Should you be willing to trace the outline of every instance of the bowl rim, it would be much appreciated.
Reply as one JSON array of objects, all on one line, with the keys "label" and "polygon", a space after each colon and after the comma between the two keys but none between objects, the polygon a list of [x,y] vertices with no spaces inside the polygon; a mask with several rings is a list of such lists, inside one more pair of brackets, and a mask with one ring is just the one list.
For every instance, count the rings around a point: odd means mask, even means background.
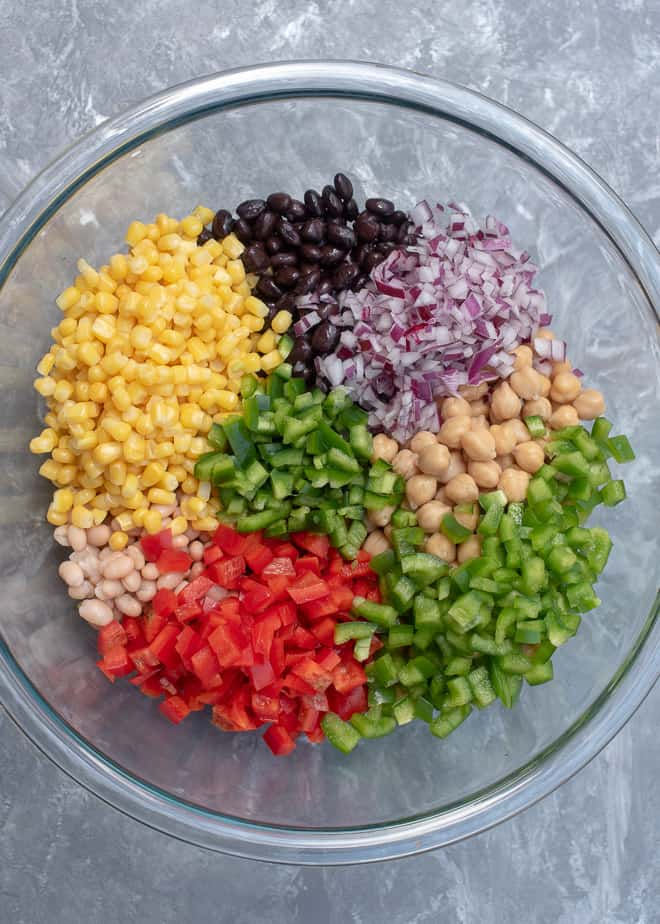
[{"label": "bowl rim", "polygon": [[[340,829],[303,828],[257,823],[212,812],[184,802],[127,772],[80,736],[46,701],[17,663],[0,637],[0,701],[20,730],[58,767],[102,800],[143,823],[189,843],[246,858],[302,865],[334,865],[382,860],[419,853],[463,839],[503,821],[547,795],[591,760],[626,723],[653,687],[660,669],[659,595],[625,661],[605,689],[562,736],[523,766],[465,803],[400,821]],[[34,236],[71,195],[105,166],[152,137],[210,113],[261,101],[314,97],[340,97],[398,105],[458,123],[493,140],[528,161],[571,196],[611,240],[639,282],[656,316],[660,307],[660,263],[656,247],[627,207],[597,174],[550,134],[505,106],[457,84],[402,69],[350,61],[290,61],[229,70],[179,84],[149,98],[100,125],[75,142],[35,177],[0,219],[0,289]],[[589,736],[577,734],[588,724]]]}]

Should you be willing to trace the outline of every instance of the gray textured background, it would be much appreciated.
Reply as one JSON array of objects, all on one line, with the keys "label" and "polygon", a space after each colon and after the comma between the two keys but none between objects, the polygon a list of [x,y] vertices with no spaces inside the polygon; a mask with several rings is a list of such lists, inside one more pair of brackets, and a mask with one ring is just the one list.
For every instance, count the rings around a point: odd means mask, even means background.
[{"label": "gray textured background", "polygon": [[[660,129],[660,5],[658,0],[461,0],[456,4],[437,0],[279,0],[176,3],[169,0],[115,0],[112,4],[79,0],[0,0],[0,212],[52,155],[86,129],[164,86],[215,70],[272,59],[344,57],[404,65],[468,85],[502,101],[551,131],[595,168],[628,203],[660,244]],[[426,922],[564,924],[652,924],[660,920],[660,788],[660,739],[657,732],[660,692],[657,688],[627,727],[585,771],[539,805],[483,836],[432,854],[377,866],[322,870],[267,866],[210,854],[146,829],[96,800],[44,760],[0,710],[0,924],[186,923],[193,920],[247,924],[298,922],[305,924],[422,924]]]}]

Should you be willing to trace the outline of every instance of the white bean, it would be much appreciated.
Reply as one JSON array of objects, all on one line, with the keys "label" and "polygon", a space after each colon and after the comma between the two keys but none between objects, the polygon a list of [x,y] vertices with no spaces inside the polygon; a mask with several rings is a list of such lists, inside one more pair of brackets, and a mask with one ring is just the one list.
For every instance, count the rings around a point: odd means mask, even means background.
[{"label": "white bean", "polygon": [[155,563],[147,562],[141,570],[142,577],[148,581],[155,581],[160,577],[160,573]]},{"label": "white bean", "polygon": [[177,595],[183,591],[188,585],[190,583],[186,580],[182,580],[174,589],[175,594]]},{"label": "white bean", "polygon": [[116,553],[108,546],[100,550],[99,558],[101,562],[105,562],[111,559]]},{"label": "white bean", "polygon": [[113,621],[113,613],[111,607],[101,600],[90,600],[83,601],[79,608],[79,612],[81,617],[90,624],[96,627],[101,627],[107,625]]},{"label": "white bean", "polygon": [[205,566],[203,562],[195,562],[192,566],[190,570],[190,575],[193,580],[200,575],[205,569]]},{"label": "white bean", "polygon": [[127,555],[121,554],[115,559],[105,562],[102,570],[105,578],[112,579],[122,579],[132,571],[134,567],[132,559]]},{"label": "white bean", "polygon": [[69,587],[68,593],[71,598],[77,600],[84,600],[93,596],[94,589],[90,581],[84,580],[81,585],[74,587]]},{"label": "white bean", "polygon": [[134,617],[141,615],[142,611],[142,605],[136,598],[129,594],[123,594],[114,600],[114,604],[118,611],[124,615]]},{"label": "white bean", "polygon": [[180,535],[174,536],[172,540],[172,547],[176,549],[184,549],[188,547],[189,539],[185,533]]},{"label": "white bean", "polygon": [[141,571],[145,564],[145,558],[139,544],[133,544],[126,547],[125,554],[130,556],[134,564],[136,570]]},{"label": "white bean", "polygon": [[78,587],[82,585],[85,579],[83,571],[79,564],[73,561],[65,561],[60,564],[58,571],[59,575],[66,584],[70,587]]},{"label": "white bean", "polygon": [[136,596],[139,601],[143,603],[151,601],[154,597],[157,591],[157,587],[155,581],[142,581],[140,587],[136,593]]},{"label": "white bean", "polygon": [[122,579],[122,583],[127,592],[133,593],[137,592],[142,582],[141,574],[137,571],[133,570],[127,576]]},{"label": "white bean", "polygon": [[198,562],[202,560],[204,551],[204,545],[199,540],[195,540],[189,545],[188,552],[193,560],[193,561]]},{"label": "white bean", "polygon": [[95,597],[105,602],[109,599],[103,590],[102,583],[98,583],[100,584],[96,584],[94,591]]},{"label": "white bean", "polygon": [[108,543],[111,533],[110,527],[105,524],[100,524],[87,530],[87,540],[90,545],[99,548],[104,546]]},{"label": "white bean", "polygon": [[118,580],[107,579],[102,581],[99,585],[104,595],[105,599],[113,599],[123,593],[124,589],[122,583]]},{"label": "white bean", "polygon": [[157,589],[168,589],[173,590],[183,578],[184,574],[180,572],[170,572],[159,577],[157,581]]},{"label": "white bean", "polygon": [[59,526],[55,528],[53,535],[55,541],[60,545],[65,547],[69,547],[68,531],[67,526]]},{"label": "white bean", "polygon": [[195,530],[196,529],[188,528],[184,534],[190,541],[197,539],[199,536],[199,531]]},{"label": "white bean", "polygon": [[81,551],[87,546],[87,539],[85,530],[70,524],[68,528],[68,536],[69,544],[73,549],[75,551]]}]

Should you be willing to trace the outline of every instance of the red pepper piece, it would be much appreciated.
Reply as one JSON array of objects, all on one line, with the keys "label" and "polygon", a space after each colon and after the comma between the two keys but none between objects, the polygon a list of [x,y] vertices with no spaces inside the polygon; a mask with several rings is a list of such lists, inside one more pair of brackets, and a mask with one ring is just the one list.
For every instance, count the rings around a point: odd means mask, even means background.
[{"label": "red pepper piece", "polygon": [[191,711],[185,700],[178,695],[172,695],[159,704],[159,708],[164,715],[174,724],[179,724]]},{"label": "red pepper piece", "polygon": [[323,692],[333,683],[334,674],[327,671],[311,658],[307,657],[301,661],[292,668],[292,672],[303,680],[316,691]]},{"label": "red pepper piece", "polygon": [[365,685],[356,686],[356,687],[344,694],[338,692],[331,687],[327,692],[327,696],[330,710],[336,713],[341,718],[346,721],[355,713],[365,712],[368,707],[367,690]]},{"label": "red pepper piece", "polygon": [[219,547],[212,545],[205,548],[203,554],[203,560],[206,565],[212,564],[222,558],[224,553],[222,551]]},{"label": "red pepper piece", "polygon": [[141,674],[149,674],[155,669],[160,669],[161,665],[149,646],[146,646],[141,648],[137,648],[129,652],[129,656],[136,670]]},{"label": "red pepper piece", "polygon": [[218,527],[213,536],[212,542],[221,548],[223,552],[230,556],[238,556],[242,554],[246,546],[246,537],[240,534],[227,525],[221,523]]},{"label": "red pepper piece", "polygon": [[245,561],[241,555],[233,557],[221,559],[210,565],[207,569],[208,576],[217,584],[227,589],[238,589],[240,577],[245,573]]},{"label": "red pepper piece", "polygon": [[148,561],[155,562],[160,556],[164,550],[172,548],[173,537],[170,529],[165,529],[159,533],[152,535],[145,535],[141,538],[140,543],[145,557]]},{"label": "red pepper piece", "polygon": [[306,555],[301,557],[296,561],[295,566],[296,573],[299,575],[305,572],[309,572],[319,577],[321,574],[320,562],[318,557],[311,555]]},{"label": "red pepper piece", "polygon": [[140,645],[144,643],[143,623],[141,619],[139,618],[124,616],[121,624],[126,634],[128,645],[135,644]]},{"label": "red pepper piece", "polygon": [[296,604],[300,605],[308,603],[328,596],[330,588],[325,581],[308,572],[298,577],[295,582],[289,585],[287,591]]},{"label": "red pepper piece", "polygon": [[160,671],[156,670],[149,675],[144,676],[140,675],[135,678],[131,678],[129,682],[134,683],[140,690],[143,694],[151,698],[161,698],[163,691],[160,681]]},{"label": "red pepper piece", "polygon": [[313,624],[309,630],[320,643],[328,647],[334,644],[334,632],[336,624],[336,620],[328,616],[321,619]]},{"label": "red pepper piece", "polygon": [[126,646],[128,642],[128,636],[122,624],[116,621],[114,621],[100,628],[97,637],[97,649],[99,654],[103,655],[117,645]]},{"label": "red pepper piece", "polygon": [[251,697],[251,703],[252,709],[256,716],[263,722],[277,721],[280,711],[279,697],[273,697],[265,694],[262,689],[262,692],[253,693]]},{"label": "red pepper piece", "polygon": [[154,657],[167,667],[175,667],[179,662],[178,654],[175,649],[176,643],[181,629],[176,624],[166,624],[150,644],[149,648]]},{"label": "red pepper piece", "polygon": [[254,655],[248,639],[239,626],[232,623],[224,623],[217,626],[208,637],[208,643],[215,653],[221,668],[242,666],[249,667],[254,663]]},{"label": "red pepper piece", "polygon": [[257,582],[250,578],[245,578],[242,582],[242,602],[247,611],[252,614],[260,612],[273,602],[273,593],[265,586]]},{"label": "red pepper piece", "polygon": [[175,645],[175,649],[186,668],[192,672],[192,657],[204,644],[203,640],[199,634],[194,630],[190,626],[186,625],[179,634]]},{"label": "red pepper piece", "polygon": [[254,690],[258,692],[267,687],[275,680],[275,675],[269,660],[262,663],[256,663],[248,668]]},{"label": "red pepper piece", "polygon": [[319,535],[307,532],[300,532],[292,535],[293,542],[300,548],[319,558],[327,559],[330,547],[330,542],[327,535]]},{"label": "red pepper piece", "polygon": [[275,557],[288,557],[294,563],[300,554],[293,544],[289,542],[280,542],[275,544],[273,551]]},{"label": "red pepper piece", "polygon": [[184,624],[198,618],[203,612],[202,607],[197,603],[179,605],[174,613],[179,623]]},{"label": "red pepper piece", "polygon": [[258,574],[263,573],[264,569],[273,561],[274,557],[273,552],[265,545],[259,544],[246,549],[244,553],[244,557],[249,568],[254,572]]},{"label": "red pepper piece", "polygon": [[276,631],[280,628],[281,624],[279,616],[275,613],[271,613],[267,610],[254,624],[251,629],[252,643],[255,653],[265,657],[269,657],[274,636]]},{"label": "red pepper piece", "polygon": [[263,578],[269,578],[276,575],[280,576],[284,575],[292,577],[295,576],[295,570],[292,559],[286,556],[274,557],[267,566],[264,567],[261,573]]},{"label": "red pepper piece", "polygon": [[97,662],[97,666],[108,678],[112,683],[118,677],[125,676],[133,672],[135,668],[125,647],[117,645],[106,653],[103,658]]},{"label": "red pepper piece", "polygon": [[199,600],[205,596],[214,585],[213,580],[203,572],[194,579],[179,593],[178,598],[179,604],[188,604]]},{"label": "red pepper piece", "polygon": [[159,589],[152,601],[152,610],[157,616],[166,619],[173,615],[178,604],[178,600],[176,595],[173,590],[165,589]]},{"label": "red pepper piece", "polygon": [[284,726],[280,724],[270,726],[263,735],[263,739],[271,751],[276,756],[285,756],[295,749],[296,745],[295,740]]},{"label": "red pepper piece", "polygon": [[331,649],[322,649],[317,651],[315,656],[318,664],[325,670],[329,672],[332,672],[336,666],[340,663],[341,659],[340,655],[335,651]]},{"label": "red pepper piece", "polygon": [[312,732],[317,725],[320,715],[320,711],[307,703],[308,702],[302,702],[298,714],[299,726],[301,731],[306,732]]},{"label": "red pepper piece", "polygon": [[296,626],[291,641],[293,646],[302,649],[312,650],[318,646],[318,639],[312,633],[301,626]]},{"label": "red pepper piece", "polygon": [[356,687],[360,685],[365,684],[367,679],[365,671],[359,663],[350,658],[343,661],[332,672],[332,684],[339,693],[348,693]]},{"label": "red pepper piece", "polygon": [[176,549],[165,549],[156,561],[156,566],[161,574],[176,572],[186,573],[192,565],[192,558],[186,552]]},{"label": "red pepper piece", "polygon": [[192,669],[206,690],[219,686],[222,682],[222,677],[217,659],[213,651],[208,644],[206,644],[191,656],[191,661]]}]

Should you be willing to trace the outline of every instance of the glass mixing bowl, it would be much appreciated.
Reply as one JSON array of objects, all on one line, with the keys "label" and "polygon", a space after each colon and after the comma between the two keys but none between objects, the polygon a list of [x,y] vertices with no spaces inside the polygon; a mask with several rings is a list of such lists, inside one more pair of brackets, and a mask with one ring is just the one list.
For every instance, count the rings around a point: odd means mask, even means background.
[{"label": "glass mixing bowl", "polygon": [[[656,603],[660,372],[656,310],[660,302],[658,253],[628,210],[592,171],[543,131],[493,101],[457,86],[410,73],[366,64],[305,62],[259,67],[204,78],[166,91],[85,136],[39,176],[7,212],[0,226],[0,363],[3,471],[0,549],[5,585],[0,648],[0,691],[8,712],[41,751],[93,793],[142,822],[199,845],[247,857],[306,864],[336,864],[394,857],[437,847],[482,830],[535,802],[579,769],[619,730],[648,692],[657,676],[659,634]],[[218,208],[280,188],[301,193],[306,186],[323,186],[338,169],[352,175],[358,194],[387,195],[403,206],[424,197],[465,200],[476,213],[496,213],[538,260],[556,330],[570,342],[570,356],[606,395],[615,430],[626,430],[638,454],[626,473],[629,501],[604,516],[616,544],[599,592],[604,604],[584,619],[579,635],[555,657],[556,681],[541,688],[527,688],[515,711],[496,706],[472,717],[448,741],[437,741],[423,728],[407,727],[385,740],[364,743],[348,759],[329,747],[301,744],[290,759],[274,759],[256,735],[223,735],[197,714],[175,729],[163,720],[155,705],[124,682],[111,687],[95,666],[94,632],[77,617],[57,577],[58,551],[44,518],[50,490],[25,447],[39,425],[40,403],[31,386],[36,362],[49,344],[49,330],[59,317],[53,298],[71,281],[80,255],[97,265],[120,246],[128,221],[165,211],[182,216],[199,202]]]}]

